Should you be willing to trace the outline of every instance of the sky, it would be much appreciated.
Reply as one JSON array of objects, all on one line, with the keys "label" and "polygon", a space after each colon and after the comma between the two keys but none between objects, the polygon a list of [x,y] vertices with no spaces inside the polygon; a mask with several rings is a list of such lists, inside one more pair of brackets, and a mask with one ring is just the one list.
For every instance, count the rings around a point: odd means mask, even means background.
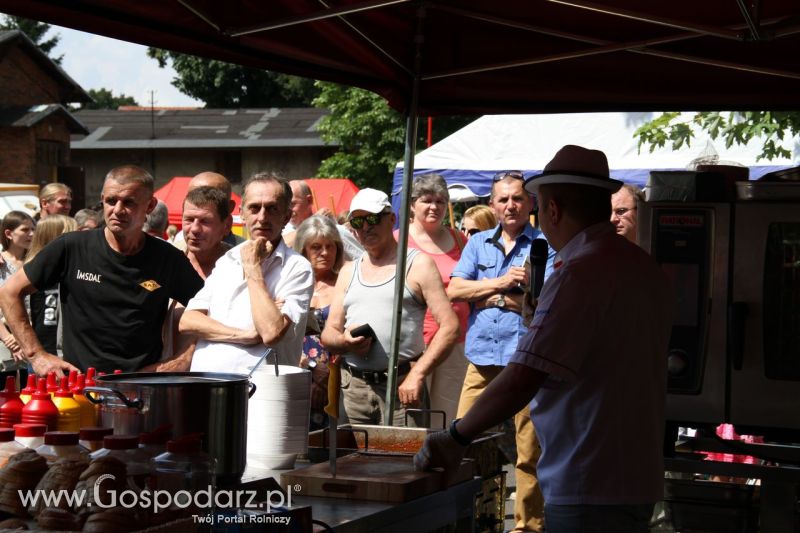
[{"label": "sky", "polygon": [[79,84],[86,90],[105,88],[111,91],[116,96],[121,93],[132,97],[141,105],[150,105],[150,92],[154,91],[154,106],[202,106],[202,102],[193,99],[183,94],[171,85],[171,80],[177,75],[171,67],[159,68],[157,61],[148,57],[144,46],[62,27],[52,25],[47,37],[60,34],[60,42],[53,52],[53,56],[63,55],[62,68]]}]

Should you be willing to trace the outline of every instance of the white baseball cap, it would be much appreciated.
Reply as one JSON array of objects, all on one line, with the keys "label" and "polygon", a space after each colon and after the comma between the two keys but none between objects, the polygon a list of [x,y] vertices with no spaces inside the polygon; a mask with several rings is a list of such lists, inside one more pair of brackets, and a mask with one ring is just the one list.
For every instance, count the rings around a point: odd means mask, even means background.
[{"label": "white baseball cap", "polygon": [[391,204],[386,193],[372,188],[363,188],[352,198],[350,206],[350,212],[360,211],[364,211],[375,214],[382,212],[387,208],[391,208]]}]

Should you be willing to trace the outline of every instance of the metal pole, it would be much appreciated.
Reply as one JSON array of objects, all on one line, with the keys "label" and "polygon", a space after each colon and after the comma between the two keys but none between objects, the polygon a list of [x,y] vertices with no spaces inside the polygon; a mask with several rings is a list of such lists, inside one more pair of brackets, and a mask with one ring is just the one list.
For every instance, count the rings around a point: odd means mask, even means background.
[{"label": "metal pole", "polygon": [[413,180],[414,160],[418,126],[419,73],[421,61],[422,24],[425,14],[424,8],[420,7],[417,11],[417,31],[414,73],[412,80],[411,97],[406,117],[407,122],[406,130],[404,160],[403,181],[399,214],[399,230],[397,250],[395,285],[392,320],[391,339],[389,354],[387,385],[384,416],[384,425],[389,426],[393,425],[393,416],[397,386],[397,368],[399,353],[401,317],[405,283],[407,240],[409,220],[408,216],[410,204],[410,191]]}]

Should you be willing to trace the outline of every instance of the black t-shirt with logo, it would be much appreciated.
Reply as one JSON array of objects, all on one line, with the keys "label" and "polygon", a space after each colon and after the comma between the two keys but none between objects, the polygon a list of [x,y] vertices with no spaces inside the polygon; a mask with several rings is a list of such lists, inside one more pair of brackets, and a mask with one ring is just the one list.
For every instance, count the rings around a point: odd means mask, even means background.
[{"label": "black t-shirt with logo", "polygon": [[89,367],[109,373],[117,368],[129,373],[159,360],[162,349],[161,333],[169,299],[173,298],[185,305],[204,284],[183,253],[167,242],[148,235],[141,251],[131,256],[120,255],[107,244],[103,229],[64,234],[42,249],[32,261],[24,265],[25,274],[38,291],[60,283],[63,329],[63,345],[64,359],[84,371]]}]

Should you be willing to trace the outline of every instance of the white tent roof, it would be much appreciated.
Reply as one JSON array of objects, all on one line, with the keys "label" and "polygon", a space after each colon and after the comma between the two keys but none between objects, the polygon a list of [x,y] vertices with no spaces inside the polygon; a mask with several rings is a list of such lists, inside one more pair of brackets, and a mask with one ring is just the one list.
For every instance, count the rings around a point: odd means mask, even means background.
[{"label": "white tent roof", "polygon": [[[690,146],[685,146],[678,150],[672,150],[670,144],[651,153],[647,146],[639,153],[634,131],[640,126],[658,115],[654,113],[625,113],[591,113],[536,115],[487,115],[480,118],[418,154],[415,159],[415,175],[434,171],[444,175],[449,184],[461,183],[479,194],[486,194],[491,183],[491,171],[518,169],[531,172],[540,171],[559,149],[566,144],[574,144],[603,151],[608,158],[612,174],[616,178],[642,185],[646,182],[650,170],[684,169],[700,156],[717,153],[720,164],[738,164],[751,167],[751,180],[779,168],[800,165],[800,143],[797,138],[785,139],[782,145],[792,153],[792,158],[767,161],[756,161],[763,143],[757,138],[745,145],[735,145],[728,149],[722,140],[711,141],[704,132],[696,131]],[[395,170],[394,191],[402,182],[402,161]]]}]

